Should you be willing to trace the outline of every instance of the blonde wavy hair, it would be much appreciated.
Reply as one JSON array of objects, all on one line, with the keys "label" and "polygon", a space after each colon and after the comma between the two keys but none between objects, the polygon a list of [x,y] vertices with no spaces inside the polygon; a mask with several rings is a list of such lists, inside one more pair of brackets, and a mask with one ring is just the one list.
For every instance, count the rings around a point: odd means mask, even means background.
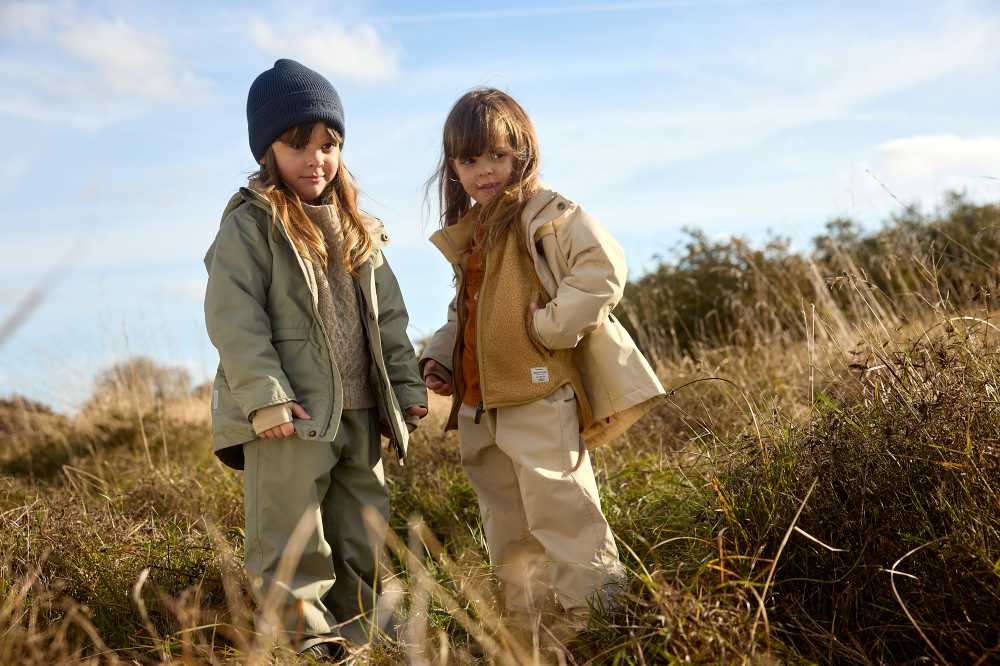
[{"label": "blonde wavy hair", "polygon": [[[277,234],[277,226],[280,219],[297,251],[315,264],[325,269],[329,260],[326,240],[321,230],[309,220],[298,195],[281,180],[273,149],[268,147],[259,170],[250,175],[250,186],[269,200],[272,208],[272,233]],[[357,191],[356,182],[339,155],[337,175],[321,194],[315,203],[335,205],[338,214],[340,261],[351,275],[356,275],[359,268],[368,258],[373,250],[371,240],[363,223],[357,203]],[[308,145],[315,123],[306,123],[289,128],[276,139],[297,149]],[[323,124],[329,136],[338,146],[342,145],[342,137],[333,129]]]},{"label": "blonde wavy hair", "polygon": [[478,88],[465,93],[452,107],[444,124],[441,157],[437,168],[427,185],[427,193],[436,186],[440,208],[440,226],[445,227],[458,223],[472,208],[472,201],[463,188],[452,165],[452,160],[475,157],[500,148],[512,151],[513,167],[510,179],[501,192],[486,205],[480,207],[479,220],[486,225],[485,247],[490,247],[504,237],[513,228],[519,235],[523,232],[519,220],[525,205],[539,187],[539,152],[535,130],[525,110],[508,94],[493,88]]}]

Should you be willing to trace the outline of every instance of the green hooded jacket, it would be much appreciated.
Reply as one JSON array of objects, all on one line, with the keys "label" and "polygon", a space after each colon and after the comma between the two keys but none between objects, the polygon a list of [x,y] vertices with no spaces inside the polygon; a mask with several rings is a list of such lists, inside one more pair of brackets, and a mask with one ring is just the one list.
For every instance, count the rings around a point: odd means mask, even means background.
[{"label": "green hooded jacket", "polygon": [[[209,337],[219,352],[220,362],[212,390],[213,449],[227,466],[243,469],[243,444],[256,438],[250,419],[257,409],[292,401],[300,403],[313,418],[293,421],[297,436],[304,440],[333,441],[340,425],[343,400],[342,383],[319,316],[317,288],[312,265],[295,249],[280,221],[272,233],[271,204],[256,192],[242,187],[225,208],[217,236],[204,258],[209,277],[205,299],[205,316]],[[407,335],[408,316],[398,284],[380,249],[390,240],[380,220],[365,215],[364,222],[372,238],[373,252],[354,280],[371,358],[380,417],[392,436],[392,444],[401,462],[406,455],[408,430],[403,412],[411,406],[427,406],[427,392],[419,373],[413,347]]]}]

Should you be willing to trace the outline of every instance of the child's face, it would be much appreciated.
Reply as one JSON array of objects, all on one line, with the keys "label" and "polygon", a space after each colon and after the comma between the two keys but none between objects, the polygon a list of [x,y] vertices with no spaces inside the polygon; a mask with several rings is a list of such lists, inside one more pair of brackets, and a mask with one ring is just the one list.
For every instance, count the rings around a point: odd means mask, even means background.
[{"label": "child's face", "polygon": [[337,174],[340,150],[339,145],[335,143],[322,123],[317,123],[313,128],[307,146],[295,147],[279,140],[274,142],[271,146],[273,150],[279,174],[285,185],[294,191],[303,202],[311,202],[317,199]]},{"label": "child's face", "polygon": [[513,168],[513,156],[510,147],[504,146],[493,148],[490,152],[477,156],[465,158],[452,158],[451,164],[465,192],[480,205],[486,205],[508,184]]}]

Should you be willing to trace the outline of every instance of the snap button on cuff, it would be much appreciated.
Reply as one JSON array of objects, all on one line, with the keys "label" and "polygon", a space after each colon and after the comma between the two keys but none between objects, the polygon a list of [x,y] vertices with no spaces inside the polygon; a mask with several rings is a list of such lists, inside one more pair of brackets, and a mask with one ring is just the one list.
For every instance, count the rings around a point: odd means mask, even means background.
[{"label": "snap button on cuff", "polygon": [[310,437],[314,437],[317,435],[317,431],[313,430],[310,430],[308,434],[309,434]]},{"label": "snap button on cuff", "polygon": [[561,202],[557,204],[557,208],[560,210],[562,210],[566,208],[566,204],[563,202]]}]

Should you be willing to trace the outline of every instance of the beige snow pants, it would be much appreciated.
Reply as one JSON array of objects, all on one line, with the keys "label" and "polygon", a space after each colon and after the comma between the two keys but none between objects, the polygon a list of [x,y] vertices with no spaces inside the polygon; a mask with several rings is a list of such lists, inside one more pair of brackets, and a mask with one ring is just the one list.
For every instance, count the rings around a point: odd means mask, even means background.
[{"label": "beige snow pants", "polygon": [[463,404],[457,416],[462,464],[478,497],[490,558],[500,584],[508,611],[541,611],[553,596],[566,611],[584,610],[608,589],[621,581],[623,572],[612,532],[601,510],[597,487],[588,452],[584,449],[582,462],[576,400],[572,388],[567,385],[545,398],[525,405],[501,408],[483,413],[479,424],[475,424],[475,409]]},{"label": "beige snow pants", "polygon": [[244,445],[245,463],[246,567],[259,608],[263,606],[269,590],[276,584],[279,561],[299,521],[305,514],[312,527],[301,556],[287,584],[286,593],[278,609],[279,632],[299,651],[321,641],[343,637],[354,643],[366,643],[373,623],[384,625],[390,618],[373,618],[379,584],[379,560],[384,544],[384,531],[367,529],[363,514],[367,507],[386,520],[388,516],[388,499],[380,453],[377,409],[344,410],[337,436],[332,442],[303,441],[294,436],[282,439],[258,439]]}]

